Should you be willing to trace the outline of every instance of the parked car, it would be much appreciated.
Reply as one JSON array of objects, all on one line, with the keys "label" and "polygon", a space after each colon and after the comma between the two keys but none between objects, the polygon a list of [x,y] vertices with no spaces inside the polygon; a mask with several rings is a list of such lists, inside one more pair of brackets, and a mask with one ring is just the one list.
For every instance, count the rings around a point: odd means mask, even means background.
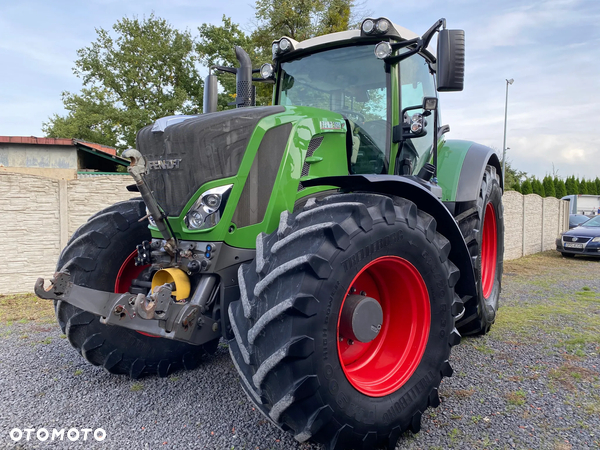
[{"label": "parked car", "polygon": [[600,257],[600,214],[586,221],[582,224],[562,234],[556,241],[557,251],[561,252],[564,257],[574,257],[575,255],[596,256]]},{"label": "parked car", "polygon": [[590,219],[588,216],[579,214],[570,214],[569,217],[569,229],[572,229],[582,224]]}]

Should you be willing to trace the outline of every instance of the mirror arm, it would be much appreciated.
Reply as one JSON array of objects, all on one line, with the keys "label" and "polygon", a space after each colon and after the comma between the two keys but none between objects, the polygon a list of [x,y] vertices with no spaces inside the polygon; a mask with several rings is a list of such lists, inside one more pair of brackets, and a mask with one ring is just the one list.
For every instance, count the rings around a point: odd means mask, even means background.
[{"label": "mirror arm", "polygon": [[424,33],[421,39],[423,40],[423,48],[427,48],[430,42],[434,35],[441,27],[446,28],[446,20],[443,18],[441,18],[428,30]]}]

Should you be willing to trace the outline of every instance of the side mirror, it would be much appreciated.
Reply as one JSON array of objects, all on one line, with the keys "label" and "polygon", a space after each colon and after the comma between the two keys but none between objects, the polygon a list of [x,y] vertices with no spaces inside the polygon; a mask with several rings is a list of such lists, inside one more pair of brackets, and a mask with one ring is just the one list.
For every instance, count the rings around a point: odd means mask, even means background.
[{"label": "side mirror", "polygon": [[209,74],[205,79],[204,84],[203,107],[203,113],[209,113],[217,111],[218,88],[217,76]]},{"label": "side mirror", "polygon": [[449,92],[462,91],[464,84],[465,44],[464,30],[454,30],[444,29],[439,32],[437,47],[437,90],[440,92]]}]

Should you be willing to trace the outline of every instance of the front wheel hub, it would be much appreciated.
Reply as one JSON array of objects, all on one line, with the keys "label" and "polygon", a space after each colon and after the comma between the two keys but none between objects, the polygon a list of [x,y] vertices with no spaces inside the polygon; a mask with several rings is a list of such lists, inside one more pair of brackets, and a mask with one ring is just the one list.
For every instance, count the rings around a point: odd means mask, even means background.
[{"label": "front wheel hub", "polygon": [[345,300],[340,319],[340,335],[352,341],[358,341],[364,343],[370,342],[376,338],[380,331],[383,320],[383,312],[380,304],[375,299],[362,295],[349,295]]}]

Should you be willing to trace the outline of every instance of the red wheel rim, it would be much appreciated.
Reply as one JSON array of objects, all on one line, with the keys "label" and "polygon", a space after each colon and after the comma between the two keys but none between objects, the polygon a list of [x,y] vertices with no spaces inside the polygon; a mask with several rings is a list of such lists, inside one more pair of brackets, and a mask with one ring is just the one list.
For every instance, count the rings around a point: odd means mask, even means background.
[{"label": "red wheel rim", "polygon": [[[428,340],[431,317],[429,295],[424,281],[418,270],[409,262],[403,258],[392,256],[385,256],[376,259],[363,267],[353,280],[341,305],[337,326],[337,340],[338,354],[342,368],[349,382],[360,392],[371,397],[380,397],[388,395],[403,386],[412,375],[422,359]],[[355,342],[350,344],[347,338],[340,335],[340,322],[341,314],[346,297],[352,292],[362,292],[379,302],[383,311],[383,321],[381,330],[375,339],[369,343]]]},{"label": "red wheel rim", "polygon": [[[129,255],[120,268],[115,283],[115,293],[124,293],[128,292],[133,280],[137,278],[148,265],[140,266],[135,266],[135,258],[138,253],[136,249]],[[137,331],[140,334],[151,337],[160,337],[145,332]]]},{"label": "red wheel rim", "polygon": [[494,284],[496,271],[497,257],[497,224],[495,211],[493,206],[490,201],[486,206],[485,210],[481,248],[481,272],[483,297],[487,299],[491,294]]},{"label": "red wheel rim", "polygon": [[120,268],[115,282],[115,293],[124,293],[128,292],[133,280],[136,279],[147,266],[148,265],[140,266],[135,266],[135,258],[138,252],[136,250],[129,255]]}]

